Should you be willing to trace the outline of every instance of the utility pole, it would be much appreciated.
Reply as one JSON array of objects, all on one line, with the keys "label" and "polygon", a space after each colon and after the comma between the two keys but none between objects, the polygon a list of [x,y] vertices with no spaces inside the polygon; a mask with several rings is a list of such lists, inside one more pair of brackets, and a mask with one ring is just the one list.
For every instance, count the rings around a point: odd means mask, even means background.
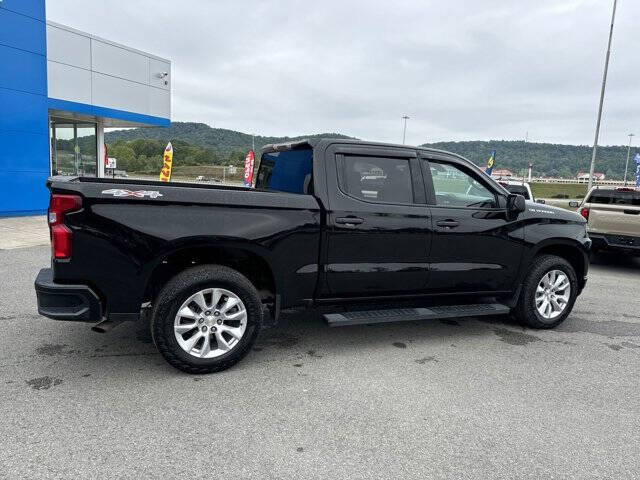
[{"label": "utility pole", "polygon": [[624,178],[624,186],[626,186],[628,165],[630,156],[630,149],[632,141],[632,138],[635,134],[631,133],[627,136],[629,136],[629,140],[628,149],[625,167]]},{"label": "utility pole", "polygon": [[[526,165],[526,147],[528,140],[528,132],[527,130],[525,137],[523,148],[523,159],[525,162]],[[525,182],[525,175],[523,172],[523,186]]]},{"label": "utility pole", "polygon": [[596,127],[595,136],[589,175],[588,188],[588,192],[592,187],[593,183],[593,179],[599,136],[600,127],[603,105],[608,69],[612,39],[613,30],[616,10],[617,0],[614,0],[608,43],[605,61],[605,65],[601,90],[598,113]]},{"label": "utility pole", "polygon": [[402,144],[405,144],[406,136],[406,132],[407,120],[411,118],[405,114],[402,118],[404,121],[403,135],[403,139]]}]

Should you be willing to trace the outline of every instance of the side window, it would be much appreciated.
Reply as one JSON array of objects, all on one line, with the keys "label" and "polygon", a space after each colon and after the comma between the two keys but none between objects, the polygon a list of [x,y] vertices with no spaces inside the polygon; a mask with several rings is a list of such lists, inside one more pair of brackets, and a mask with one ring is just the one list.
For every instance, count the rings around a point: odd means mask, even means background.
[{"label": "side window", "polygon": [[372,202],[387,203],[413,203],[413,195],[409,160],[395,158],[348,156],[338,157],[338,168],[340,188],[343,192],[355,198]]},{"label": "side window", "polygon": [[436,200],[436,205],[441,206],[485,208],[495,208],[497,205],[495,194],[488,189],[471,175],[451,164],[435,161],[429,161],[430,170],[434,188]]}]

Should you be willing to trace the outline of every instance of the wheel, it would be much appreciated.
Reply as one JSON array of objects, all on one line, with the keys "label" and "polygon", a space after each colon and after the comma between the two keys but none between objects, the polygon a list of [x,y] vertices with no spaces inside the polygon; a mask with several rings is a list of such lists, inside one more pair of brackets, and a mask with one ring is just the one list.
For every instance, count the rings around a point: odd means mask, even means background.
[{"label": "wheel", "polygon": [[262,323],[261,301],[255,288],[247,278],[231,268],[215,265],[192,267],[182,272],[169,281],[158,295],[151,322],[151,331],[154,343],[168,363],[187,373],[200,374],[222,371],[234,365],[246,355],[255,341]]},{"label": "wheel", "polygon": [[570,263],[560,257],[552,255],[540,255],[534,259],[524,281],[518,303],[513,313],[519,321],[532,328],[545,329],[552,328],[563,322],[572,310],[577,294],[578,289],[577,278],[574,270]]}]

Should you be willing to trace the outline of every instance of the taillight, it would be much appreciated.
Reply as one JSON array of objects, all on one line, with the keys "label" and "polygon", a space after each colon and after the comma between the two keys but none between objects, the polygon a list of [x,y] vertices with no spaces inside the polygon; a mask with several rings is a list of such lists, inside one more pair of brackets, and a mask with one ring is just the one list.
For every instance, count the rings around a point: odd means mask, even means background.
[{"label": "taillight", "polygon": [[64,223],[64,218],[65,214],[82,209],[82,200],[80,196],[74,195],[52,194],[50,200],[48,215],[48,221],[50,230],[52,250],[52,254],[55,259],[70,259],[72,254],[72,232]]},{"label": "taillight", "polygon": [[583,216],[588,222],[589,218],[589,209],[585,207],[582,207],[579,212],[581,216]]}]

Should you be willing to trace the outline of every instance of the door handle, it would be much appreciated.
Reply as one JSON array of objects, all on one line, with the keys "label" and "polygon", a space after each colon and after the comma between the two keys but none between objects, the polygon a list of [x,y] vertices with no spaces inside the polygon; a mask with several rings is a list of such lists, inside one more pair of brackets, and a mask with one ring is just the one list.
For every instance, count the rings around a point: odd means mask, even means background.
[{"label": "door handle", "polygon": [[446,220],[436,221],[436,225],[440,227],[444,227],[446,229],[454,228],[458,226],[459,226],[459,222],[455,220],[449,219]]},{"label": "door handle", "polygon": [[364,223],[364,219],[357,217],[339,217],[335,219],[335,223],[347,226],[353,226]]}]

